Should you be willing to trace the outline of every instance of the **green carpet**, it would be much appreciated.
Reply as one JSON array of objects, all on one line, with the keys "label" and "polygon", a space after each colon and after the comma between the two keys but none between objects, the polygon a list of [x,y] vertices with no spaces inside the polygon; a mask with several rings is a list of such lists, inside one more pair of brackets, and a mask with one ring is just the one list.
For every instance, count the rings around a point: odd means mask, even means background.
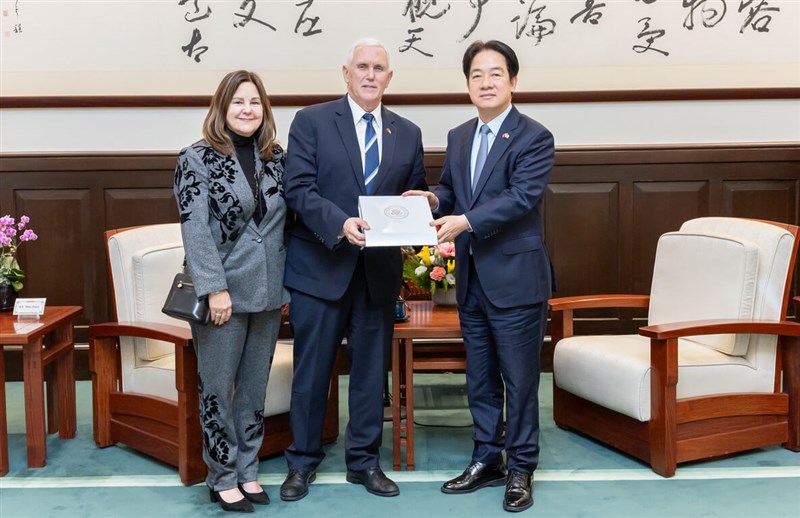
[{"label": "green carpet", "polygon": [[[552,420],[551,375],[543,375],[541,389],[541,461],[535,477],[535,506],[520,516],[610,518],[656,517],[785,518],[800,516],[800,454],[777,447],[758,449],[711,462],[682,463],[675,478],[664,479],[654,474],[646,465],[586,438],[554,427]],[[7,383],[10,465],[11,472],[0,480],[0,518],[195,517],[204,516],[230,516],[209,502],[205,486],[182,487],[174,469],[122,446],[97,449],[91,437],[91,388],[88,382],[78,382],[78,435],[72,440],[60,440],[57,435],[48,436],[48,455],[46,467],[32,470],[26,467],[22,383]],[[297,502],[281,502],[277,492],[287,470],[282,455],[260,463],[260,480],[272,498],[272,505],[256,508],[256,516],[305,517],[458,518],[511,516],[501,509],[503,488],[488,488],[466,495],[445,495],[439,491],[442,482],[461,472],[470,460],[472,427],[463,426],[469,418],[463,386],[463,375],[422,375],[415,377],[418,418],[427,424],[415,428],[416,471],[391,472],[391,422],[385,425],[381,454],[384,470],[399,483],[401,494],[395,498],[382,498],[366,493],[362,487],[345,483],[343,439],[325,448],[327,456],[320,466],[318,479],[310,488],[309,497]],[[339,423],[344,432],[347,410],[343,404]],[[347,377],[341,377],[340,390],[347,394]]]}]

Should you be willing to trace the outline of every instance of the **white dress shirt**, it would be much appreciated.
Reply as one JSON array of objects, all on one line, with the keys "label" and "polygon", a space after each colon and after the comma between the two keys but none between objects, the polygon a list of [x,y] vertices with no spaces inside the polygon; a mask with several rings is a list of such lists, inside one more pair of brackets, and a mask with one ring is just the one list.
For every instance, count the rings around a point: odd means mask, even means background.
[{"label": "white dress shirt", "polygon": [[[362,168],[363,172],[365,165],[365,134],[367,121],[362,117],[367,112],[356,103],[348,94],[347,99],[353,116],[353,120],[360,149]],[[382,132],[381,103],[377,108],[371,112],[374,117],[372,121],[377,140],[379,157],[379,163],[382,156]]]}]

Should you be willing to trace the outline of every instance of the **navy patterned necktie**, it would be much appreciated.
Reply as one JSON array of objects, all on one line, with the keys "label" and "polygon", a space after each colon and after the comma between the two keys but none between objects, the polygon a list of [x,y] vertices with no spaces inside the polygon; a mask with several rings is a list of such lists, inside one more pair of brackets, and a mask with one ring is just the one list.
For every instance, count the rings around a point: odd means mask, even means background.
[{"label": "navy patterned necktie", "polygon": [[375,117],[370,113],[364,113],[363,118],[366,122],[364,156],[364,169],[365,183],[367,194],[371,194],[373,182],[378,172],[380,162],[377,138],[372,122]]},{"label": "navy patterned necktie", "polygon": [[477,157],[473,174],[472,183],[472,189],[474,193],[488,154],[488,134],[490,133],[490,129],[487,124],[483,124],[480,129],[480,139]]}]

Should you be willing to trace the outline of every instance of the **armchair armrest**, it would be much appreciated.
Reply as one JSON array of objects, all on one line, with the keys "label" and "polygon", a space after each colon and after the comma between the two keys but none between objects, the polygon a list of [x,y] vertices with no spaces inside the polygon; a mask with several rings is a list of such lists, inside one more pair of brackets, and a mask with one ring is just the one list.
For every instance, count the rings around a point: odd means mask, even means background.
[{"label": "armchair armrest", "polygon": [[89,339],[95,339],[122,336],[155,339],[173,343],[185,347],[190,345],[192,337],[190,329],[176,325],[150,322],[106,322],[108,323],[93,324],[89,326]]},{"label": "armchair armrest", "polygon": [[652,339],[663,340],[672,339],[687,336],[693,336],[715,334],[742,333],[757,334],[769,334],[783,336],[800,337],[800,323],[785,321],[762,321],[729,319],[730,320],[705,320],[682,322],[645,326],[639,329],[639,334]]},{"label": "armchair armrest", "polygon": [[607,294],[609,295],[593,295],[553,298],[548,301],[551,311],[559,311],[590,308],[631,307],[641,307],[646,308],[649,304],[650,295]]},{"label": "armchair armrest", "polygon": [[555,344],[562,339],[573,336],[573,311],[577,309],[600,308],[637,307],[645,308],[649,306],[650,295],[609,294],[611,295],[594,295],[553,298],[548,301],[551,313],[551,334],[552,343]]}]

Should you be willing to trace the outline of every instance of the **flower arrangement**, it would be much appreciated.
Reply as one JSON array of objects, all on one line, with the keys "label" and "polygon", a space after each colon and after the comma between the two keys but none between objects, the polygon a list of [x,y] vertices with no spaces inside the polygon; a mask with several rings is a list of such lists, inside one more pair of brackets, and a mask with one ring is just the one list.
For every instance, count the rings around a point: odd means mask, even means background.
[{"label": "flower arrangement", "polygon": [[452,242],[431,246],[425,246],[417,253],[412,249],[406,249],[404,254],[406,258],[403,267],[403,277],[421,288],[428,289],[433,294],[438,289],[448,290],[455,288],[455,248]]},{"label": "flower arrangement", "polygon": [[21,290],[23,286],[21,280],[25,277],[25,273],[21,269],[17,260],[16,254],[22,242],[35,240],[39,237],[31,229],[25,228],[31,219],[24,215],[19,218],[19,223],[16,222],[14,218],[9,215],[0,217],[0,286],[10,285],[16,293]]}]

